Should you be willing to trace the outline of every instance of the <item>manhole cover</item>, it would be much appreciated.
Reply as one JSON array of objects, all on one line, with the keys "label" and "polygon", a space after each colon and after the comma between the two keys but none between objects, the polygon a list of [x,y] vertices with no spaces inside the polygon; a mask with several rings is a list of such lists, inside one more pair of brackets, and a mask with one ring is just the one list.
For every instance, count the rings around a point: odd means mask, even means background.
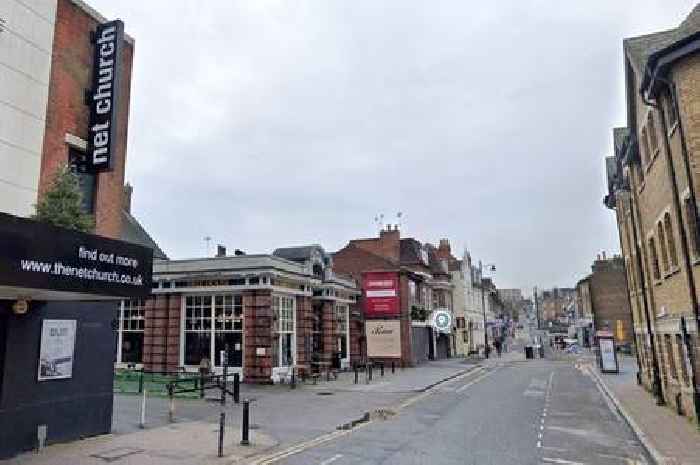
[{"label": "manhole cover", "polygon": [[333,392],[328,392],[324,391],[322,392],[318,392],[317,395],[324,396],[328,396],[333,395]]},{"label": "manhole cover", "polygon": [[141,449],[138,449],[126,447],[124,448],[117,448],[100,452],[90,456],[97,458],[109,463],[116,461],[128,456],[138,454],[145,452]]}]

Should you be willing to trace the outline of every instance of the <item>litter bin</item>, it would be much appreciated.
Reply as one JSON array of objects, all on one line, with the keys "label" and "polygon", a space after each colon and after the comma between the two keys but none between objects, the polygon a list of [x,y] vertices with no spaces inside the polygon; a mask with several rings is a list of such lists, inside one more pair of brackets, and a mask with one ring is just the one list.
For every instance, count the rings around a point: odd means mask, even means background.
[{"label": "litter bin", "polygon": [[531,346],[525,346],[525,355],[526,359],[533,359],[534,357],[533,347]]}]

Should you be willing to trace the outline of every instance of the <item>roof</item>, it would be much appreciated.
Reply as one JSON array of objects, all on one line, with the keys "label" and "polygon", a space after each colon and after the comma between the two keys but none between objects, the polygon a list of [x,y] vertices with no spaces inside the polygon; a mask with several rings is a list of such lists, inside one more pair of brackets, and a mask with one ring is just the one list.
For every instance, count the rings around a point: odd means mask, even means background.
[{"label": "roof", "polygon": [[413,238],[404,238],[400,240],[400,264],[412,264],[416,263],[423,264],[422,260],[421,255],[422,246],[420,242]]},{"label": "roof", "polygon": [[317,244],[306,246],[302,246],[278,248],[273,251],[273,255],[293,261],[305,261],[311,258],[314,252],[318,252],[322,257],[327,255],[324,249]]},{"label": "roof", "polygon": [[700,4],[697,4],[682,23],[677,28],[645,35],[624,39],[623,46],[628,57],[638,72],[643,74],[648,60],[652,55],[685,39],[700,31]]},{"label": "roof", "polygon": [[135,217],[122,208],[122,228],[120,236],[122,240],[147,247],[153,250],[153,255],[154,259],[168,259],[167,255],[163,251],[144,228]]}]

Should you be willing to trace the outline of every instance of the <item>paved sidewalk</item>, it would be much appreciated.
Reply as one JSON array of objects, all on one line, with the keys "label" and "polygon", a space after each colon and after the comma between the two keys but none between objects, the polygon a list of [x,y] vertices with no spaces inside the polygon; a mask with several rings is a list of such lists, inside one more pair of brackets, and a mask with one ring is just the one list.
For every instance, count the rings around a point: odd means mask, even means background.
[{"label": "paved sidewalk", "polygon": [[386,368],[384,378],[376,368],[371,384],[364,384],[364,375],[360,379],[360,384],[354,385],[354,373],[343,373],[337,381],[299,385],[293,390],[287,385],[266,386],[241,385],[241,399],[251,398],[251,435],[254,445],[249,448],[238,446],[242,407],[229,399],[224,409],[227,418],[225,460],[216,458],[219,413],[223,408],[217,403],[193,399],[176,401],[175,423],[168,422],[168,399],[150,397],[147,402],[146,430],[140,430],[138,424],[141,398],[136,395],[115,395],[113,434],[69,443],[49,446],[41,454],[27,453],[5,462],[0,461],[1,465],[93,465],[111,463],[115,465],[150,464],[159,465],[249,462],[244,458],[251,454],[268,453],[295,444],[301,443],[335,431],[338,426],[359,419],[367,412],[388,408],[406,401],[435,384],[454,377],[476,368],[475,360],[450,359],[425,363],[416,368],[397,369],[394,375]]},{"label": "paved sidewalk", "polygon": [[684,464],[700,464],[700,432],[686,417],[680,416],[668,407],[657,406],[652,395],[636,384],[636,360],[632,357],[624,356],[619,358],[621,370],[619,374],[601,374],[595,364],[589,365],[590,369],[595,371],[596,376],[613,396],[622,413],[628,420],[637,434],[646,445],[658,463],[671,465]]}]

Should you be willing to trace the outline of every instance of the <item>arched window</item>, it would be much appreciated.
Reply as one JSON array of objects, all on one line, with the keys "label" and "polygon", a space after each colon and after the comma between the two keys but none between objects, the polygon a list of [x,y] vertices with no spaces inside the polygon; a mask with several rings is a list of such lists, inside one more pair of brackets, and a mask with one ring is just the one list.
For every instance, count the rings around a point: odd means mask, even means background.
[{"label": "arched window", "polygon": [[700,235],[698,234],[697,221],[697,211],[689,196],[684,201],[684,207],[688,234],[693,256],[697,257],[700,253]]},{"label": "arched window", "polygon": [[660,280],[660,272],[657,251],[655,245],[654,238],[653,237],[649,239],[648,245],[653,277],[654,280]]},{"label": "arched window", "polygon": [[666,240],[663,226],[661,220],[657,224],[657,231],[659,246],[661,250],[661,258],[664,271],[668,271],[669,267],[668,257],[668,253],[666,245]]},{"label": "arched window", "polygon": [[671,264],[674,268],[678,266],[678,258],[675,243],[675,238],[671,221],[670,215],[667,211],[664,218],[664,223],[669,255]]}]

